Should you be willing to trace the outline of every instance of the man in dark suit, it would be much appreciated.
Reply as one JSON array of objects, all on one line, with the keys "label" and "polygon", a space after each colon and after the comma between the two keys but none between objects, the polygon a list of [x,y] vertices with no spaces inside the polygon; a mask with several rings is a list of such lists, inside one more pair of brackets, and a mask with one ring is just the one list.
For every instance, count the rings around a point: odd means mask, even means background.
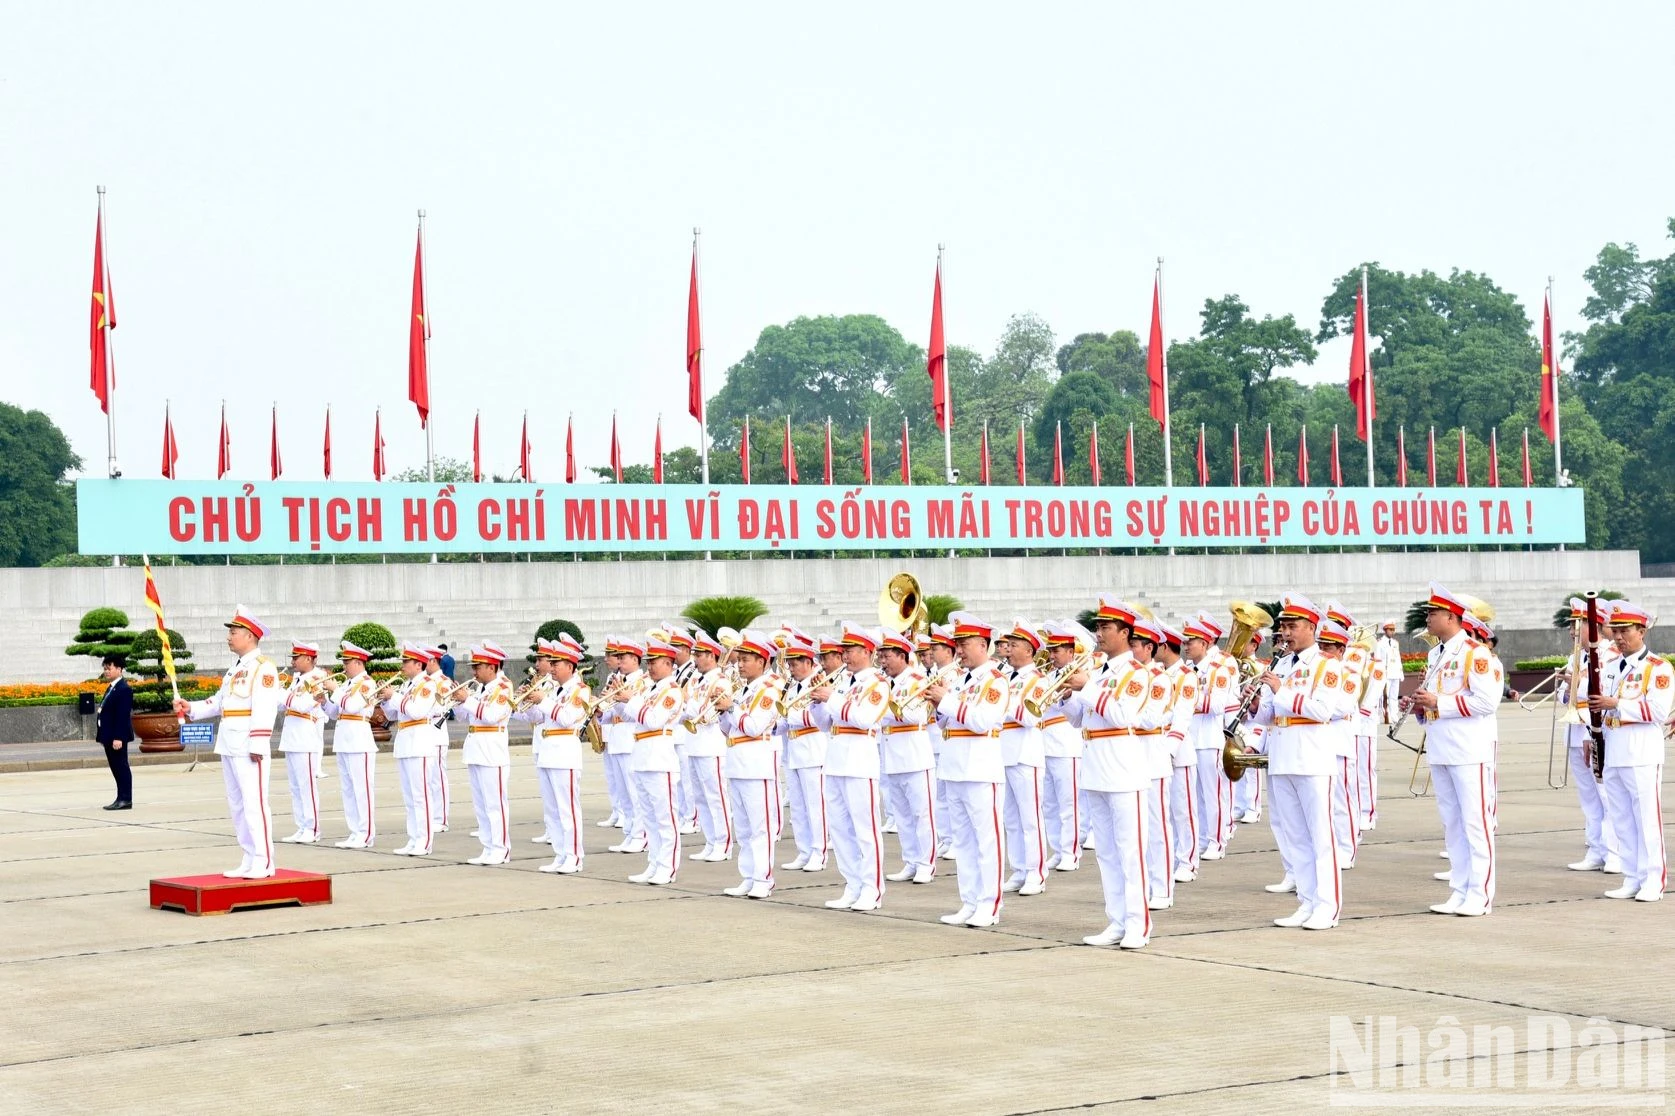
[{"label": "man in dark suit", "polygon": [[96,738],[103,748],[117,787],[115,800],[103,808],[107,810],[126,810],[132,807],[132,780],[127,747],[134,737],[131,718],[133,707],[132,691],[124,677],[125,655],[111,654],[104,657],[102,676],[110,684],[99,705],[96,720]]}]

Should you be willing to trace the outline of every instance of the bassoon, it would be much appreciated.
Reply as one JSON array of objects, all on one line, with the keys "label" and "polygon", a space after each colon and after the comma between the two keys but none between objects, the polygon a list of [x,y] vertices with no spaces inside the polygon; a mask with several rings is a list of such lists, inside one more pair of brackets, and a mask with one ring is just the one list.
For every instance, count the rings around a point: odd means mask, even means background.
[{"label": "bassoon", "polygon": [[[1589,590],[1586,594],[1587,678],[1589,696],[1601,694],[1598,646],[1599,637],[1598,592]],[[1592,767],[1596,780],[1603,781],[1605,764],[1605,740],[1603,732],[1603,711],[1595,705],[1590,707],[1588,732],[1592,743]]]}]

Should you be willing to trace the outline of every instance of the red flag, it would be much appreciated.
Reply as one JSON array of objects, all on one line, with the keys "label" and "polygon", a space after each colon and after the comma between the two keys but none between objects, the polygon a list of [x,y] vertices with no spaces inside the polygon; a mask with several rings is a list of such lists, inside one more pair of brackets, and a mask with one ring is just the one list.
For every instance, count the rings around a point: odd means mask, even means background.
[{"label": "red flag", "polygon": [[1163,330],[1161,319],[1161,269],[1154,278],[1154,296],[1147,356],[1147,371],[1149,387],[1149,407],[1151,416],[1160,423],[1160,429],[1167,427],[1169,420],[1169,411],[1166,378],[1167,374]]},{"label": "red flag", "polygon": [[938,430],[945,432],[949,430],[952,420],[951,400],[947,375],[947,365],[943,321],[941,271],[941,257],[939,252],[935,279],[930,339],[927,358],[927,371],[932,382],[933,412]]},{"label": "red flag", "polygon": [[1097,423],[1094,422],[1090,437],[1089,460],[1091,481],[1094,486],[1100,486],[1102,482]]},{"label": "red flag", "polygon": [[1236,422],[1234,433],[1232,455],[1233,459],[1232,482],[1234,487],[1240,487],[1242,483],[1242,459],[1240,437],[1240,426]]},{"label": "red flag", "polygon": [[1405,426],[1400,426],[1398,432],[1397,486],[1403,488],[1407,487],[1407,472],[1408,466],[1405,448]]},{"label": "red flag", "polygon": [[1205,425],[1201,422],[1200,435],[1197,445],[1196,460],[1198,479],[1200,486],[1207,486],[1209,482],[1209,469],[1207,461],[1206,431]]},{"label": "red flag", "polygon": [[1544,309],[1541,354],[1541,375],[1539,409],[1539,427],[1550,441],[1556,442],[1559,436],[1557,391],[1559,371],[1558,356],[1554,342],[1550,290],[1544,301]]},{"label": "red flag", "polygon": [[474,483],[481,483],[483,479],[483,473],[481,463],[480,436],[480,411],[474,417],[472,459],[472,473],[471,478]]},{"label": "red flag", "polygon": [[223,479],[230,470],[230,440],[225,415],[225,406],[223,402],[221,409],[221,419],[218,452],[218,469],[217,480]]},{"label": "red flag", "polygon": [[270,480],[277,481],[282,474],[282,464],[277,429],[277,408],[275,403],[272,412],[272,420],[270,438]]},{"label": "red flag", "polygon": [[869,485],[874,483],[871,420],[869,416],[864,429],[862,443],[863,471],[863,482]]},{"label": "red flag", "polygon": [[1525,488],[1533,487],[1533,477],[1531,465],[1531,458],[1528,433],[1528,427],[1523,429],[1522,442],[1522,470],[1523,484]]},{"label": "red flag", "polygon": [[1498,428],[1491,428],[1491,434],[1489,452],[1488,477],[1488,486],[1496,488],[1500,487],[1498,452]]},{"label": "red flag", "polygon": [[702,362],[702,349],[699,295],[697,245],[695,235],[690,276],[686,349],[686,365],[689,383],[689,414],[702,425],[704,421],[704,403],[701,366]]},{"label": "red flag", "polygon": [[1376,412],[1373,382],[1370,364],[1367,311],[1367,276],[1363,268],[1362,281],[1355,300],[1354,328],[1349,375],[1349,395],[1356,408],[1357,422],[1357,436],[1364,441],[1370,440]]},{"label": "red flag", "polygon": [[980,483],[987,487],[991,482],[991,453],[989,439],[988,423],[985,418],[983,425],[980,450],[981,454],[980,467]]},{"label": "red flag", "polygon": [[904,417],[902,426],[900,459],[901,465],[901,483],[905,485],[911,485],[911,479],[909,432],[907,421]]},{"label": "red flag", "polygon": [[1275,462],[1273,450],[1271,424],[1268,424],[1265,431],[1263,473],[1265,486],[1273,488],[1275,481]]},{"label": "red flag", "polygon": [[623,484],[623,469],[620,443],[618,435],[616,413],[613,411],[610,447],[610,465],[615,483]]},{"label": "red flag", "polygon": [[751,467],[750,420],[746,415],[740,449],[742,477],[743,483],[749,484],[751,480]]},{"label": "red flag", "polygon": [[527,427],[527,410],[523,416],[520,440],[519,469],[523,482],[534,483],[534,478],[532,472],[532,449]]},{"label": "red flag", "polygon": [[1469,484],[1467,453],[1466,433],[1462,425],[1459,429],[1456,484],[1463,487]]},{"label": "red flag", "polygon": [[386,471],[385,452],[385,443],[381,433],[381,408],[375,411],[375,423],[374,446],[372,464],[373,475],[375,481],[382,481]]},{"label": "red flag", "polygon": [[1016,441],[1015,462],[1017,481],[1018,485],[1022,486],[1026,484],[1026,448],[1024,426],[1020,419]]},{"label": "red flag", "polygon": [[1126,485],[1134,487],[1136,474],[1135,461],[1134,432],[1133,425],[1131,422],[1128,427],[1125,443],[1125,467]]},{"label": "red flag", "polygon": [[421,427],[427,426],[430,404],[428,384],[427,341],[431,334],[426,315],[422,261],[422,224],[416,244],[410,323],[409,350],[409,398],[416,406],[421,419]]},{"label": "red flag", "polygon": [[653,483],[664,484],[664,458],[661,439],[661,415],[657,420],[654,442]]},{"label": "red flag", "polygon": [[329,404],[326,413],[323,449],[323,472],[325,480],[330,480],[332,471],[331,420],[331,414]]},{"label": "red flag", "polygon": [[565,482],[569,484],[575,483],[577,472],[573,438],[573,414],[567,418],[566,452],[566,463]]},{"label": "red flag", "polygon": [[784,421],[784,435],[782,449],[782,465],[786,478],[786,483],[793,485],[798,483],[797,463],[791,437],[791,425],[789,415]]},{"label": "red flag", "polygon": [[114,302],[104,259],[102,231],[102,196],[96,224],[95,254],[91,298],[90,333],[90,388],[100,402],[102,411],[108,414],[110,409],[110,396],[114,388],[114,372],[109,363],[107,331],[115,328]]},{"label": "red flag", "polygon": [[1306,424],[1300,429],[1298,453],[1298,481],[1302,486],[1309,487],[1309,452],[1306,434]]},{"label": "red flag", "polygon": [[178,459],[178,449],[172,425],[168,404],[166,402],[165,415],[165,426],[163,436],[162,459],[161,475],[167,479],[175,479]]},{"label": "red flag", "polygon": [[1331,478],[1333,487],[1342,487],[1342,477],[1339,453],[1339,431],[1336,423],[1333,427],[1331,446]]},{"label": "red flag", "polygon": [[829,486],[834,483],[833,453],[832,438],[832,426],[830,416],[826,421],[825,434],[823,483]]},{"label": "red flag", "polygon": [[1061,423],[1055,423],[1055,430],[1053,466],[1052,471],[1052,483],[1056,486],[1064,486],[1064,474],[1062,458],[1062,436]]},{"label": "red flag", "polygon": [[1435,437],[1435,429],[1433,425],[1429,430],[1427,446],[1427,486],[1435,488],[1437,482],[1437,461]]}]

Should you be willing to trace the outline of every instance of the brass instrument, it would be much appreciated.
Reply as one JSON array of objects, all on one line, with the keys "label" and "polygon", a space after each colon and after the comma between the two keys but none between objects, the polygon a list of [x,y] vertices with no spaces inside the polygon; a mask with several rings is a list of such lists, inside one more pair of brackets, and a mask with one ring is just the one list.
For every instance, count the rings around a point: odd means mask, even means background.
[{"label": "brass instrument", "polygon": [[682,725],[688,732],[696,732],[699,728],[717,722],[719,715],[714,703],[724,693],[733,693],[735,701],[743,686],[737,665],[729,661],[720,670],[719,676],[706,690],[700,701],[701,710],[697,717],[682,719]]},{"label": "brass instrument", "polygon": [[782,719],[793,713],[799,713],[810,707],[814,702],[813,691],[834,682],[834,675],[821,670],[813,673],[803,684],[803,691],[796,697],[787,701],[783,688],[776,704],[776,712]]},{"label": "brass instrument", "polygon": [[538,675],[534,668],[530,668],[525,674],[525,683],[514,692],[510,702],[514,711],[521,711],[543,699],[546,693],[550,691],[550,677],[546,675]]},{"label": "brass instrument", "polygon": [[[1425,753],[1426,739],[1423,734],[1417,747],[1400,739],[1399,732],[1412,713],[1413,707],[1410,696],[1399,719],[1387,729],[1387,735],[1390,740],[1414,752],[1415,758],[1408,786],[1409,794],[1414,797],[1423,797],[1429,792],[1431,779],[1430,771],[1427,766],[1423,785],[1419,781],[1420,765]],[[1440,658],[1437,664],[1428,666],[1420,682],[1417,692],[1425,691],[1441,662]],[[1433,648],[1439,640],[1426,631],[1420,637],[1427,640]]]},{"label": "brass instrument", "polygon": [[1224,772],[1230,781],[1237,782],[1251,769],[1266,769],[1268,765],[1268,756],[1264,753],[1246,752],[1242,741],[1236,734],[1226,734],[1222,751],[1222,764]]},{"label": "brass instrument", "polygon": [[926,700],[924,695],[933,685],[947,685],[961,668],[957,663],[950,663],[931,672],[923,679],[911,685],[906,693],[898,697],[893,694],[889,700],[888,712],[899,720],[907,709],[915,704]]},{"label": "brass instrument", "polygon": [[1047,678],[1048,685],[1037,698],[1025,697],[1022,703],[1026,711],[1033,717],[1040,718],[1058,699],[1059,694],[1066,689],[1068,680],[1076,674],[1087,670],[1093,665],[1094,653],[1091,648],[1084,648],[1080,640],[1075,643],[1076,654],[1065,667],[1055,669]]},{"label": "brass instrument", "polygon": [[334,690],[347,679],[346,673],[341,671],[328,675],[322,670],[318,668],[305,677],[303,688],[306,693],[318,700],[322,694],[329,690]]},{"label": "brass instrument", "polygon": [[903,572],[891,577],[878,598],[878,617],[881,625],[897,632],[920,632],[929,628],[929,618],[919,582],[913,575]]},{"label": "brass instrument", "polygon": [[[1248,769],[1268,767],[1266,754],[1247,752],[1241,733],[1245,721],[1255,709],[1261,690],[1260,680],[1266,669],[1255,657],[1254,643],[1257,632],[1272,625],[1274,620],[1271,614],[1252,602],[1235,600],[1229,604],[1232,623],[1227,652],[1236,663],[1241,681],[1238,705],[1230,720],[1223,725],[1224,742],[1222,752],[1222,763],[1225,774],[1232,781],[1239,781]],[[1279,654],[1280,641],[1275,639],[1275,659]]]},{"label": "brass instrument", "polygon": [[586,703],[582,728],[582,735],[596,754],[604,753],[605,745],[599,716],[608,705],[631,700],[645,688],[647,677],[643,674],[631,680],[618,672],[609,679],[598,695]]}]

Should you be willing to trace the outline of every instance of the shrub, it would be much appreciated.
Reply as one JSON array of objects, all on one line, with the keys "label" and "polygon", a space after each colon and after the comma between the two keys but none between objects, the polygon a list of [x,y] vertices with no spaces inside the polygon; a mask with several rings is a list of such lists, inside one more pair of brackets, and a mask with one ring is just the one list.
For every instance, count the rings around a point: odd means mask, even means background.
[{"label": "shrub", "polygon": [[[171,707],[174,694],[162,661],[160,637],[154,629],[137,634],[130,645],[128,672],[143,680],[133,687],[135,712],[162,712]],[[204,695],[204,691],[194,685],[192,653],[180,633],[169,629],[166,633],[172,653],[181,697],[191,700]]]},{"label": "shrub", "polygon": [[[1585,591],[1580,591],[1573,593],[1567,594],[1553,616],[1553,627],[1560,630],[1569,630],[1570,624],[1570,601],[1572,597],[1581,598],[1585,597]],[[1624,594],[1614,590],[1599,590],[1598,595],[1601,600],[1623,600]]]},{"label": "shrub", "polygon": [[767,612],[767,606],[757,598],[745,596],[713,596],[692,601],[681,613],[700,628],[714,636],[722,626],[742,630]]},{"label": "shrub", "polygon": [[951,612],[962,610],[964,605],[958,598],[947,594],[934,594],[925,597],[922,602],[931,624],[946,625]]},{"label": "shrub", "polygon": [[557,639],[559,635],[567,633],[579,643],[585,645],[585,639],[580,627],[567,619],[553,619],[545,622],[539,626],[529,647],[531,654],[526,657],[526,661],[533,663],[535,659],[534,653],[538,646],[538,641],[543,639],[551,641]]},{"label": "shrub", "polygon": [[343,642],[353,643],[369,652],[372,657],[368,664],[368,670],[376,675],[398,672],[400,665],[399,650],[394,635],[388,627],[372,621],[363,621],[355,624],[344,631],[341,638]]},{"label": "shrub", "polygon": [[122,610],[109,607],[98,607],[83,614],[74,643],[66,648],[66,654],[72,656],[87,655],[101,657],[112,654],[128,654],[136,633],[125,629],[130,620]]},{"label": "shrub", "polygon": [[[1514,670],[1537,670],[1550,671],[1566,666],[1569,660],[1567,655],[1556,655],[1516,661],[1514,665]],[[1568,602],[1565,610],[1568,616]]]}]

